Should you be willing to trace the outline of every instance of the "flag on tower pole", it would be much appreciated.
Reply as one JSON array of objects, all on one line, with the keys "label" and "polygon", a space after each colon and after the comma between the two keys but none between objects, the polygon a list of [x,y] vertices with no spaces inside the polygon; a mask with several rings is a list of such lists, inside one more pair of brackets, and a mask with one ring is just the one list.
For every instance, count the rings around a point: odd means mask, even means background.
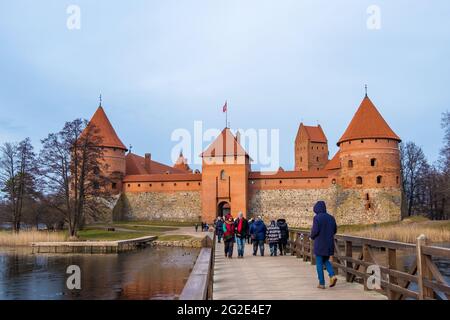
[{"label": "flag on tower pole", "polygon": [[228,124],[227,117],[227,112],[228,110],[227,101],[226,101],[223,107],[223,113],[226,113],[226,123],[225,127],[227,128],[227,122]]}]

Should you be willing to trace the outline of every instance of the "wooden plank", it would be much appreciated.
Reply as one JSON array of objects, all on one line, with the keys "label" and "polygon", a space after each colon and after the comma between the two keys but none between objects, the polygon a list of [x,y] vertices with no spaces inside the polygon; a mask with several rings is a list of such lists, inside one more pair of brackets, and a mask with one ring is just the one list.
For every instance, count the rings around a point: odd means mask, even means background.
[{"label": "wooden plank", "polygon": [[209,284],[208,279],[211,255],[211,248],[203,248],[200,253],[195,264],[193,269],[180,296],[180,300],[206,300],[207,297],[208,285]]},{"label": "wooden plank", "polygon": [[[346,257],[353,257],[352,244],[352,242],[350,241],[345,241],[345,253]],[[352,268],[353,270],[353,263],[350,261],[346,259],[345,263],[347,268]],[[346,275],[346,280],[347,282],[351,282],[351,273],[347,272]]]},{"label": "wooden plank", "polygon": [[[396,250],[394,249],[388,248],[386,252],[387,256],[388,266],[388,281],[389,283],[394,285],[398,285],[398,283],[397,278],[390,273],[391,270],[396,271],[397,267],[397,261]],[[398,299],[398,295],[392,290],[390,286],[388,286],[387,289],[387,294],[389,299],[392,300],[396,300]]]},{"label": "wooden plank", "polygon": [[435,257],[445,258],[446,259],[450,259],[450,248],[439,247],[433,246],[423,246],[422,249],[423,254],[428,255]]},{"label": "wooden plank", "polygon": [[416,246],[413,244],[406,243],[393,241],[379,240],[375,239],[358,237],[354,236],[342,235],[336,235],[335,237],[340,240],[345,241],[351,241],[354,245],[357,244],[367,244],[374,247],[383,248],[388,248],[400,250],[414,250]]}]

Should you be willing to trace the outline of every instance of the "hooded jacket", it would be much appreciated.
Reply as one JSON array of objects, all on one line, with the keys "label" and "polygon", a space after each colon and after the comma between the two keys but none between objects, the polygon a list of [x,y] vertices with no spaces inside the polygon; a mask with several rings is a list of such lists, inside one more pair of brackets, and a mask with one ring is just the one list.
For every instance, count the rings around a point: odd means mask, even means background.
[{"label": "hooded jacket", "polygon": [[223,229],[224,233],[223,235],[224,241],[229,241],[229,240],[233,241],[234,240],[235,232],[235,227],[234,222],[231,216],[232,215],[227,215],[226,218],[226,220],[223,225]]},{"label": "hooded jacket", "polygon": [[310,237],[314,240],[314,254],[318,256],[334,256],[334,236],[337,231],[337,227],[336,223],[335,218],[326,212],[326,206],[324,201],[319,201],[315,204],[314,209],[315,215],[313,220],[313,224]]},{"label": "hooded jacket", "polygon": [[277,222],[278,227],[280,228],[281,236],[281,240],[285,241],[288,240],[289,236],[289,231],[288,226],[285,219],[278,219]]},{"label": "hooded jacket", "polygon": [[252,224],[250,230],[250,234],[252,235],[254,240],[259,241],[264,241],[266,237],[266,234],[267,228],[263,221],[261,220],[257,220],[253,223]]}]

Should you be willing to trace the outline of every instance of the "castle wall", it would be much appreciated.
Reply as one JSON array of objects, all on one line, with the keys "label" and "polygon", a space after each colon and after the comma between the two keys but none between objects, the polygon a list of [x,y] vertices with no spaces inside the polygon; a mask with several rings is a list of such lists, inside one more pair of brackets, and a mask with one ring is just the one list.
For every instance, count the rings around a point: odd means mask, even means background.
[{"label": "castle wall", "polygon": [[123,220],[164,221],[195,222],[201,219],[202,212],[201,191],[177,191],[175,192],[127,192],[122,194],[119,206],[120,207],[115,215],[115,220]]},{"label": "castle wall", "polygon": [[[401,196],[400,189],[396,188],[374,189],[343,189],[338,186],[330,186],[332,187],[321,189],[307,189],[303,188],[289,189],[253,189],[250,195],[249,210],[249,215],[254,216],[261,215],[266,222],[274,219],[285,218],[291,227],[311,228],[314,214],[313,207],[317,201],[322,200],[326,202],[329,213],[335,216],[338,225],[357,224],[366,224],[400,220],[400,210]],[[366,194],[370,194],[370,199],[366,200]],[[367,203],[371,204],[369,209]]]}]

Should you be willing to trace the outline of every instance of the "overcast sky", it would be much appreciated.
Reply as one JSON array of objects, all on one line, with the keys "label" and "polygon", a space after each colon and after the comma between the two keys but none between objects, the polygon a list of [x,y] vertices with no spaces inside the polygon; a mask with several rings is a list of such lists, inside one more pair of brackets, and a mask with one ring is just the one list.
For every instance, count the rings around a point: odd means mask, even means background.
[{"label": "overcast sky", "polygon": [[[229,118],[232,128],[280,129],[280,164],[287,170],[293,168],[295,134],[301,120],[310,125],[321,124],[328,138],[332,156],[336,150],[336,144],[364,96],[364,84],[368,84],[370,97],[391,127],[405,141],[413,141],[422,146],[431,162],[437,159],[443,135],[440,125],[441,113],[450,108],[450,1],[391,0],[385,1],[345,0],[339,1],[265,0],[152,0],[113,1],[109,0],[28,0],[1,0],[0,5],[0,143],[31,137],[36,146],[50,132],[59,130],[65,122],[79,117],[90,118],[98,105],[98,96],[102,92],[104,108],[122,141],[140,155],[150,151],[154,160],[169,163],[172,149],[176,143],[170,139],[174,129],[183,128],[193,131],[194,121],[202,120],[204,128],[223,128],[225,120],[221,109],[226,99],[229,105]],[[81,29],[67,29],[67,7],[74,4],[81,9]],[[366,12],[370,5],[377,5],[381,11],[381,29],[368,29],[367,20],[374,16]]]}]

